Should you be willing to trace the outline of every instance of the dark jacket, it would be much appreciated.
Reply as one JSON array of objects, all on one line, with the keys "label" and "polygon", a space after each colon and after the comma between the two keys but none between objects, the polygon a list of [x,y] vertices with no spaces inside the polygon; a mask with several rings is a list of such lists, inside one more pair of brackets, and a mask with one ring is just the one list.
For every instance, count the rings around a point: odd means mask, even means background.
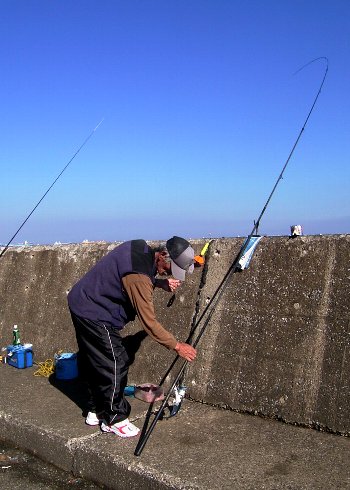
[{"label": "dark jacket", "polygon": [[139,273],[147,275],[154,285],[156,271],[154,250],[143,240],[132,240],[119,245],[105,256],[74,285],[68,295],[68,304],[71,311],[78,316],[93,321],[110,325],[120,330],[130,321],[135,320],[135,311],[126,293],[123,289],[121,280],[126,274]]}]

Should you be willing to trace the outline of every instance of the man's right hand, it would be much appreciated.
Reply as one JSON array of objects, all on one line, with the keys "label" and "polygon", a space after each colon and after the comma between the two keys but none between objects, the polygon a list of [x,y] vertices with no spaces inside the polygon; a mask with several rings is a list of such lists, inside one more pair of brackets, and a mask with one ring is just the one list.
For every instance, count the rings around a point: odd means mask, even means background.
[{"label": "man's right hand", "polygon": [[196,358],[196,349],[194,348],[190,345],[186,343],[182,343],[178,342],[175,348],[176,352],[177,350],[178,355],[182,357],[188,361],[191,362]]}]

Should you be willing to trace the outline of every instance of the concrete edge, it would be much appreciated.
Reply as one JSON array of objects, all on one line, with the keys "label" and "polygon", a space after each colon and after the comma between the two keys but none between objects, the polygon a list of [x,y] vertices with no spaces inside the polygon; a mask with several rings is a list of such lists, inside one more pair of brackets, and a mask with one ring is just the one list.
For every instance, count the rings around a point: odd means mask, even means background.
[{"label": "concrete edge", "polygon": [[[132,456],[132,459],[125,458],[122,454],[118,454],[118,459],[110,453],[96,450],[92,447],[92,443],[95,439],[109,436],[102,434],[97,427],[96,432],[78,437],[67,438],[58,433],[39,427],[35,424],[22,421],[20,412],[16,417],[0,410],[0,438],[24,451],[34,455],[43,461],[69,473],[75,477],[79,477],[103,487],[110,489],[131,488],[139,488],[156,490],[169,489],[180,490],[197,488],[186,485],[181,479],[174,476],[166,475],[154,469],[150,470],[143,463],[141,459]],[[136,438],[124,442],[132,449],[136,444]],[[144,418],[141,413],[134,417],[129,419],[133,422]],[[114,484],[110,482],[116,481],[116,474],[118,474],[118,481]]]}]

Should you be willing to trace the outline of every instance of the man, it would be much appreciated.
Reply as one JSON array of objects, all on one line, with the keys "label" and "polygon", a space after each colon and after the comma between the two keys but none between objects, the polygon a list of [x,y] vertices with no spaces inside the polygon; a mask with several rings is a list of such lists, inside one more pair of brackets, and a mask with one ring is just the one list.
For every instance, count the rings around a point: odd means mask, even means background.
[{"label": "man", "polygon": [[[191,362],[196,358],[196,351],[191,345],[180,342],[156,320],[153,301],[153,288],[158,287],[169,292],[174,291],[185,278],[185,272],[193,273],[194,251],[187,240],[175,236],[159,248],[153,249],[143,240],[134,240],[123,243],[104,256],[79,282],[75,284],[68,295],[68,303],[76,333],[79,350],[79,368],[88,385],[91,396],[88,415],[85,422],[91,425],[100,424],[102,432],[112,432],[121,437],[131,437],[139,434],[139,429],[129,421],[130,405],[124,396],[124,389],[127,383],[129,360],[119,332],[130,321],[134,320],[137,315],[144,329],[153,339],[167,348],[177,351],[178,355]],[[156,275],[174,277],[169,279],[156,278]]]}]

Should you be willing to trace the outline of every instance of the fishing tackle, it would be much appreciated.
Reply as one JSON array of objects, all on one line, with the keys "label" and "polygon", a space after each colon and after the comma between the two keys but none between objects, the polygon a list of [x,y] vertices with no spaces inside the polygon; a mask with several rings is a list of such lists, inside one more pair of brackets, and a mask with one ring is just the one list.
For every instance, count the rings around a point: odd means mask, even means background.
[{"label": "fishing tackle", "polygon": [[[238,254],[227,271],[224,277],[208,303],[194,326],[190,335],[186,342],[191,344],[195,349],[198,344],[206,329],[211,319],[217,304],[220,300],[224,292],[225,288],[233,273],[242,270],[242,259],[251,245],[251,238],[257,236],[261,220],[280,181],[282,180],[284,173],[304,130],[314,108],[323,87],[328,71],[328,59],[325,57],[320,57],[311,61],[299,69],[297,73],[314,62],[322,59],[326,61],[326,68],[320,86],[305,120],[285,163],[274,185],[270,194],[257,219],[250,233],[244,242]],[[189,361],[184,360],[173,382],[160,407],[155,414],[150,426],[148,427],[153,408],[153,403],[149,408],[140,436],[138,443],[134,452],[135,456],[139,457],[158,420],[164,416],[164,410],[167,405],[172,393],[175,393],[175,404],[176,402],[176,393],[177,388],[182,381],[184,372]],[[176,356],[174,360],[163,377],[159,385],[162,386],[174,367],[180,356]],[[200,325],[203,319],[203,325],[193,342],[194,335]],[[174,408],[174,414],[178,413],[181,404]]]},{"label": "fishing tackle", "polygon": [[175,416],[178,412],[180,409],[182,402],[182,401],[185,396],[187,388],[186,386],[180,385],[179,387],[175,386],[174,389],[175,397],[174,402],[171,408],[170,415],[170,417]]},{"label": "fishing tackle", "polygon": [[22,223],[15,233],[10,239],[7,244],[3,249],[0,254],[0,258],[2,257],[9,247],[13,240],[17,235],[34,212],[46,196],[51,189],[59,179],[64,172],[80,151],[85,145],[92,136],[103,121],[103,118],[84,141],[65,166],[43,195],[28,215]]},{"label": "fishing tackle", "polygon": [[[173,393],[170,392],[173,398],[173,400],[169,403],[170,397],[164,407],[161,415],[159,420],[168,419],[176,415],[179,411],[181,407],[183,399],[185,398],[187,387],[182,384],[182,381],[184,377],[184,372],[182,376],[177,382],[177,385],[174,386]],[[165,414],[167,410],[168,415]]]}]

